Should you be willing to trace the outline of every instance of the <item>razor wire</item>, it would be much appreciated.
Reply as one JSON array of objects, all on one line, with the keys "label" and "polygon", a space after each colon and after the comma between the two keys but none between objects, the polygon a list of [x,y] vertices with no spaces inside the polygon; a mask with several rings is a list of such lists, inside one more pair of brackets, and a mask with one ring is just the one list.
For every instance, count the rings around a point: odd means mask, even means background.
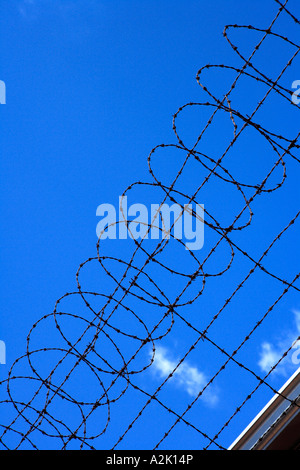
[{"label": "razor wire", "polygon": [[[147,158],[151,182],[134,182],[123,193],[122,200],[133,190],[139,188],[160,190],[164,196],[141,241],[132,238],[135,246],[129,260],[121,257],[105,255],[102,235],[97,242],[96,255],[81,263],[76,274],[77,290],[66,293],[57,300],[53,312],[41,317],[32,327],[28,335],[26,353],[15,361],[7,377],[0,384],[6,391],[8,397],[1,401],[1,406],[13,407],[14,416],[8,424],[1,424],[0,442],[3,448],[11,449],[10,438],[14,440],[13,449],[28,448],[38,449],[43,437],[52,439],[56,448],[66,449],[76,444],[79,449],[95,449],[100,439],[104,439],[112,420],[112,410],[121,407],[122,398],[131,391],[147,399],[127,426],[115,437],[112,449],[118,448],[154,402],[175,420],[165,429],[159,441],[153,444],[153,449],[161,448],[176,426],[183,424],[197,433],[207,443],[202,447],[207,450],[213,445],[219,449],[226,450],[220,437],[260,387],[264,384],[272,393],[283,396],[288,405],[300,406],[297,400],[291,400],[280,393],[269,380],[270,375],[288,355],[292,346],[285,351],[277,362],[264,377],[238,359],[238,352],[248,344],[253,335],[290,290],[298,292],[299,272],[289,281],[265,265],[267,255],[299,221],[299,211],[294,215],[286,226],[282,228],[263,252],[255,258],[236,241],[238,234],[250,226],[253,220],[252,202],[258,198],[275,192],[286,184],[288,159],[298,163],[299,133],[292,138],[273,132],[257,120],[257,115],[267,100],[275,94],[294,109],[298,108],[292,101],[292,91],[282,85],[282,77],[293,65],[300,52],[300,45],[276,31],[276,24],[281,15],[286,15],[299,27],[299,21],[288,7],[289,0],[282,2],[275,0],[278,10],[268,28],[263,29],[250,25],[231,25],[224,27],[224,37],[243,65],[239,67],[225,64],[205,65],[197,72],[196,80],[209,101],[191,102],[180,107],[173,117],[173,127],[176,143],[155,145]],[[167,200],[177,204],[182,208],[181,218],[188,204],[197,203],[202,190],[213,177],[235,188],[245,205],[237,212],[229,225],[222,223],[205,206],[205,227],[213,231],[218,239],[205,257],[188,250],[191,267],[196,265],[192,272],[187,273],[170,266],[164,252],[171,243],[177,243],[185,250],[183,242],[175,238],[171,230],[158,241],[152,252],[147,248],[146,239],[152,226],[163,232],[164,220],[160,209]],[[239,345],[230,351],[212,338],[210,330],[250,278],[260,272],[279,283],[278,296],[254,324],[249,326],[248,332]],[[194,424],[188,414],[202,396],[228,368],[230,364],[234,364],[258,382],[213,436],[208,432],[203,421],[200,426]],[[223,357],[222,364],[182,412],[177,411],[158,395],[194,350],[206,343]],[[226,167],[226,158],[247,129],[255,130],[268,145],[275,159],[262,180],[255,184],[240,180]],[[206,326],[201,328],[192,322],[184,310],[200,300],[210,279],[222,277],[233,267],[237,253],[252,264],[244,279],[232,287],[232,292],[218,311],[213,314]],[[196,334],[196,338],[153,393],[133,381],[134,377],[142,375],[153,366],[158,344],[171,335],[174,326],[181,321],[189,330]],[[292,49],[289,60],[274,79],[254,65],[256,54],[272,39],[277,39]],[[224,152],[217,158],[199,150],[199,146],[206,133],[221,112],[230,118],[232,126],[232,136]],[[212,113],[192,146],[187,145],[181,137],[177,124],[179,117],[186,109],[205,109]],[[260,85],[266,91],[249,115],[234,107],[232,97],[239,83],[246,78]],[[77,400],[67,389],[68,383],[81,367],[85,367],[97,382],[100,392],[93,400]],[[158,152],[167,149],[183,153],[183,161],[171,183],[162,182],[154,169],[153,163]],[[94,262],[102,269],[102,275],[112,281],[114,287],[110,293],[84,289],[81,280],[82,272]],[[206,83],[204,75],[213,70],[231,71],[235,77],[227,93],[219,99]],[[33,335],[51,320],[64,345],[32,348]],[[262,35],[247,59],[230,37],[231,30],[254,32]],[[178,183],[192,160],[208,173],[192,193],[188,187],[179,190]],[[56,417],[54,411],[58,402],[74,407],[81,417],[72,427]],[[183,288],[170,298],[161,286],[159,268],[184,283]],[[216,272],[211,272],[207,265],[224,242],[230,254],[227,264]],[[14,388],[21,380],[36,387],[31,397],[23,401],[14,397]],[[76,339],[70,340],[62,324],[66,318],[83,325]],[[79,299],[85,307],[86,314],[64,311],[63,303],[70,299]],[[135,302],[151,306],[160,314],[159,319],[153,324],[141,308],[136,312]],[[125,314],[136,322],[137,331],[127,331],[117,322]],[[122,363],[118,368],[100,347],[107,342]],[[106,410],[96,431],[89,431],[89,422],[98,411]],[[45,377],[44,366],[50,353],[60,357]],[[132,355],[128,359],[121,343],[116,338],[128,341],[134,346]],[[141,352],[150,347],[151,351],[146,362],[135,365]],[[29,375],[19,375],[16,371],[25,362],[30,371]],[[114,274],[108,263],[120,265],[121,274]],[[120,202],[124,220],[115,224],[124,224],[129,232],[130,226]],[[269,182],[280,169],[282,178],[274,184]],[[103,302],[102,307],[97,309],[91,299]],[[196,283],[200,285],[194,294],[189,293]],[[192,208],[191,214],[194,219],[200,218]],[[35,363],[36,357],[42,357],[38,368]],[[249,220],[243,222],[246,213]],[[62,378],[57,382],[56,375]]]}]

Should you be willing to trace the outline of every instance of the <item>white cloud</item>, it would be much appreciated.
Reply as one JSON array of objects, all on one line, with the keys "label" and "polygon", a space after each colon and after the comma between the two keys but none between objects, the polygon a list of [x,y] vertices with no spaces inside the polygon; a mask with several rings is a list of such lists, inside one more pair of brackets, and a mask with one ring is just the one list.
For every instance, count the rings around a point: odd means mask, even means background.
[{"label": "white cloud", "polygon": [[265,342],[261,345],[260,358],[258,365],[263,372],[268,373],[273,366],[275,366],[284,353],[293,345],[293,349],[291,351],[279,364],[273,372],[285,376],[289,376],[294,369],[299,365],[296,361],[297,359],[297,354],[295,354],[295,349],[300,348],[300,344],[295,342],[300,335],[300,311],[294,309],[294,320],[295,326],[294,330],[289,330],[284,332],[284,337],[273,344],[269,342]]},{"label": "white cloud", "polygon": [[267,373],[279,360],[282,354],[276,350],[274,346],[271,344],[266,342],[262,344],[261,348],[262,348],[260,361],[258,363],[262,371]]},{"label": "white cloud", "polygon": [[[208,380],[203,372],[200,371],[197,367],[192,365],[185,360],[176,370],[173,375],[168,381],[181,388],[192,397],[195,398],[208,382]],[[170,353],[165,347],[158,346],[156,348],[155,357],[153,365],[153,370],[162,378],[166,378],[169,374],[173,372],[177,365],[179,360],[170,359]],[[218,401],[218,396],[216,392],[211,389],[210,385],[206,391],[201,395],[201,399],[211,406],[215,406]]]}]

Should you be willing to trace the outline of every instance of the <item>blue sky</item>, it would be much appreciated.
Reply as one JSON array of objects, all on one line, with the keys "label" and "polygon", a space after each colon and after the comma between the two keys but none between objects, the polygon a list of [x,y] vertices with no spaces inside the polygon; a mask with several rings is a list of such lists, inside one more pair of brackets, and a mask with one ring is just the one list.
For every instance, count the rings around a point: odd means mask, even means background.
[{"label": "blue sky", "polygon": [[[207,2],[200,0],[10,0],[2,3],[0,9],[1,62],[0,79],[6,82],[7,104],[0,107],[2,131],[1,135],[1,298],[0,339],[7,344],[7,365],[0,365],[0,379],[4,380],[12,363],[26,351],[26,337],[33,323],[52,312],[57,298],[76,289],[75,274],[81,262],[96,255],[96,208],[103,203],[118,204],[118,197],[134,181],[150,181],[146,159],[153,146],[162,143],[176,143],[172,128],[172,116],[184,103],[206,101],[207,97],[195,80],[198,69],[206,64],[243,65],[221,34],[226,24],[251,24],[263,28],[269,25],[278,7],[274,0],[245,2],[235,0]],[[287,157],[287,181],[279,190],[256,198],[253,204],[254,223],[246,230],[233,234],[233,240],[256,259],[297,213],[299,198],[297,162]],[[283,290],[282,283],[257,271],[210,330],[210,338],[230,353],[234,350]],[[236,357],[258,374],[263,374],[300,333],[298,292],[292,288]],[[187,419],[210,436],[214,435],[257,383],[253,377],[231,363],[187,415]],[[160,400],[179,414],[220,367],[225,357],[211,345],[202,340],[159,394]],[[209,279],[203,296],[180,313],[201,331],[251,269],[251,262],[238,254],[231,268],[224,276]],[[159,343],[154,365],[132,379],[137,386],[151,394],[198,337],[179,319],[169,335]],[[274,160],[270,147],[252,131],[242,137],[225,166],[244,183],[259,181]],[[154,402],[145,411],[117,447],[121,449],[153,448],[176,419]],[[110,449],[145,404],[147,397],[135,390],[129,390],[111,408],[111,421],[105,434],[93,443],[100,449]],[[283,279],[291,281],[297,272],[299,228],[296,223],[274,247],[263,265]],[[264,105],[257,118],[268,129],[293,138],[298,132],[299,110],[275,96]],[[238,194],[214,179],[199,195],[200,202],[226,224],[243,205]],[[227,447],[273,394],[267,387],[262,387],[219,438],[219,444]],[[256,65],[275,78],[295,50],[274,39],[258,55]],[[203,436],[181,423],[176,426],[160,448],[198,449],[208,444]],[[178,124],[187,146],[194,142],[209,115],[208,109],[194,107],[183,112]],[[245,79],[234,95],[232,105],[248,115],[266,91]],[[220,154],[232,132],[231,123],[222,118],[203,141],[203,150],[211,155]],[[86,290],[110,293],[114,283],[91,262],[81,276]],[[99,386],[83,368],[68,386],[68,392],[96,399]],[[154,169],[164,182],[176,174],[175,153],[167,150],[152,160]],[[60,343],[49,316],[33,337],[34,347],[55,347]],[[219,97],[227,89],[234,75],[212,71],[203,77]],[[247,56],[260,36],[250,31],[232,32],[232,38]],[[132,190],[131,202],[160,203],[162,195],[156,190],[142,187]],[[134,243],[111,240],[102,247],[108,256],[130,256]],[[166,253],[170,266],[191,272],[186,254],[172,247]],[[269,379],[274,388],[280,387],[296,368],[288,359]],[[182,177],[178,189],[192,191],[199,183],[198,167],[192,166]],[[284,13],[276,29],[297,42],[299,27]],[[156,323],[157,311],[133,298],[127,306],[143,311],[143,320],[148,326]],[[167,296],[175,296],[182,284],[157,271],[155,275]],[[52,411],[75,427],[78,417],[71,407],[57,401]],[[14,386],[15,398],[25,402],[36,386],[30,381],[20,380]],[[228,262],[228,248],[224,245],[212,260],[209,268],[213,273],[222,270]],[[287,90],[300,76],[298,58],[281,80]],[[58,357],[50,353],[36,357],[39,370],[47,371]],[[114,323],[129,331],[140,328],[133,317],[113,319]],[[67,320],[64,326],[69,335],[79,335],[84,323]],[[49,448],[59,444],[36,433],[32,438],[38,447]],[[15,416],[11,406],[2,405],[1,422],[8,422]],[[203,253],[207,253],[215,240],[213,232],[206,230]],[[71,312],[84,310],[75,297],[63,306]],[[93,432],[105,418],[102,410],[89,421]],[[132,344],[121,338],[120,346],[130,358]],[[145,348],[135,365],[149,361],[149,350]],[[10,434],[5,437],[6,445],[13,448],[18,438]],[[102,346],[112,361],[120,359],[114,357],[104,338]],[[290,0],[291,10],[297,13],[297,0]],[[20,375],[28,373],[26,365],[19,364]],[[27,426],[20,420],[18,429],[25,431]],[[1,387],[1,400],[6,400],[5,388]],[[111,263],[111,267],[117,275],[122,271]],[[281,175],[280,170],[273,176],[276,183]]]}]

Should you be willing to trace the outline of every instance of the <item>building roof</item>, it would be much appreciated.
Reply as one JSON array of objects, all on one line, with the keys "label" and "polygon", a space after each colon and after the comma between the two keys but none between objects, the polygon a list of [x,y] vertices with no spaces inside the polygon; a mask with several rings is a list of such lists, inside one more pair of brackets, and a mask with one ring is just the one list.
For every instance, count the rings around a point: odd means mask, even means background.
[{"label": "building roof", "polygon": [[300,450],[300,367],[278,392],[233,443],[228,450]]}]

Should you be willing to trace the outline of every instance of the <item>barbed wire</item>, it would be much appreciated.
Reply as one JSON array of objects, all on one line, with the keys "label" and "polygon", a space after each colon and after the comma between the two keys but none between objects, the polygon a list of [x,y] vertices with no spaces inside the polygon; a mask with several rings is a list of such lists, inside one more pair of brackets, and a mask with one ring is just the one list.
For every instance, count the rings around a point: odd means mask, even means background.
[{"label": "barbed wire", "polygon": [[[242,63],[239,67],[224,64],[203,66],[197,73],[196,80],[210,101],[190,102],[180,107],[173,117],[173,129],[177,143],[156,145],[147,157],[151,182],[134,182],[123,192],[120,207],[124,219],[115,225],[124,225],[130,233],[132,221],[127,220],[123,205],[125,196],[135,189],[162,191],[163,196],[154,217],[146,227],[141,241],[131,237],[135,246],[130,258],[104,255],[103,231],[97,242],[97,255],[81,263],[76,274],[77,290],[66,293],[57,300],[53,312],[41,317],[32,327],[28,335],[26,353],[15,361],[1,387],[6,389],[7,398],[0,402],[2,406],[13,407],[8,424],[1,424],[0,442],[4,449],[43,448],[43,439],[50,439],[55,448],[66,449],[76,445],[79,449],[93,449],[101,447],[100,440],[108,433],[112,417],[112,408],[122,407],[122,399],[135,392],[146,400],[123,430],[111,438],[111,449],[118,448],[153,403],[175,420],[162,431],[163,436],[151,446],[158,449],[180,423],[200,436],[205,450],[213,445],[222,450],[227,449],[219,438],[261,386],[285,399],[288,405],[299,406],[298,402],[282,395],[269,379],[271,374],[291,352],[292,345],[282,353],[277,362],[264,377],[236,357],[289,291],[297,292],[300,273],[289,279],[267,267],[266,258],[299,220],[299,211],[281,229],[260,255],[254,256],[244,249],[238,239],[239,234],[252,225],[254,213],[251,207],[257,198],[271,194],[286,185],[288,160],[298,163],[299,132],[293,139],[267,128],[267,124],[260,124],[258,115],[266,101],[275,95],[295,110],[299,109],[292,99],[292,92],[282,84],[282,77],[292,66],[300,51],[300,46],[274,29],[280,17],[285,15],[299,27],[299,21],[288,8],[289,0],[282,2],[275,0],[278,9],[268,28],[263,29],[248,25],[227,25],[223,32],[225,39]],[[198,201],[201,192],[213,178],[236,190],[244,205],[238,210],[229,224],[220,221],[217,216],[205,207],[205,217],[201,222],[219,238],[205,256],[187,249],[182,241],[172,234],[176,220],[166,238],[161,208],[166,201],[178,204],[182,209],[179,217],[183,217],[187,206]],[[232,351],[213,338],[210,331],[245,285],[258,272],[280,284],[277,297],[255,323],[248,326],[247,334]],[[232,363],[255,380],[256,384],[217,431],[210,435],[204,421],[198,427],[187,415],[208,390]],[[203,344],[207,344],[224,359],[222,363],[188,404],[184,411],[178,412],[159,395],[193,352]],[[230,152],[249,128],[263,138],[275,158],[260,182],[250,183],[238,178],[226,166],[226,159],[230,159]],[[231,293],[216,313],[210,315],[206,327],[193,323],[189,313],[182,312],[203,298],[209,279],[224,277],[234,265],[237,254],[252,264],[243,280],[232,286]],[[157,344],[162,344],[179,322],[197,337],[153,392],[133,381],[153,368],[157,352]],[[271,78],[254,63],[257,53],[262,50],[266,42],[275,39],[292,49],[289,59],[275,78]],[[215,121],[221,114],[229,117],[232,127],[232,135],[220,157],[213,157],[198,147]],[[185,144],[176,124],[184,111],[194,108],[205,109],[211,114],[192,146]],[[233,96],[240,82],[247,79],[262,87],[264,94],[249,115],[233,107]],[[169,184],[161,180],[153,167],[159,151],[174,150],[183,154],[183,161]],[[83,289],[81,280],[84,271],[95,263],[101,270],[102,277],[112,282],[114,287],[108,293]],[[204,81],[204,74],[213,70],[231,72],[236,75],[227,92],[219,99]],[[231,29],[238,31],[245,30],[262,35],[247,59],[230,37]],[[181,189],[179,184],[192,161],[197,163],[206,175],[193,191],[185,184]],[[59,336],[60,344],[33,348],[35,331],[48,331],[49,320]],[[76,399],[70,383],[78,372],[94,396],[88,399]],[[179,265],[172,266],[166,249],[174,244],[190,257],[183,270]],[[15,397],[20,381],[35,388],[27,400]],[[162,273],[185,284],[177,292],[175,287],[167,294]],[[222,244],[222,261],[228,257],[224,265],[213,272],[209,266]],[[161,240],[155,241],[154,248],[147,244],[148,235],[153,226],[163,234]],[[84,313],[66,311],[63,302],[81,300],[80,311],[84,305]],[[70,425],[55,416],[60,409],[70,410]],[[134,323],[134,329],[125,329],[124,317]],[[86,382],[87,371],[91,374],[93,386]],[[151,308],[156,314],[146,315],[145,308]],[[74,326],[76,338],[71,339],[74,322],[82,327]],[[281,175],[276,183],[271,182],[280,170]],[[199,220],[199,215],[191,208],[192,217]],[[120,271],[115,273],[111,265],[118,265]],[[95,422],[91,420],[100,410],[100,414]],[[49,356],[54,357],[54,364],[50,365]]]}]

